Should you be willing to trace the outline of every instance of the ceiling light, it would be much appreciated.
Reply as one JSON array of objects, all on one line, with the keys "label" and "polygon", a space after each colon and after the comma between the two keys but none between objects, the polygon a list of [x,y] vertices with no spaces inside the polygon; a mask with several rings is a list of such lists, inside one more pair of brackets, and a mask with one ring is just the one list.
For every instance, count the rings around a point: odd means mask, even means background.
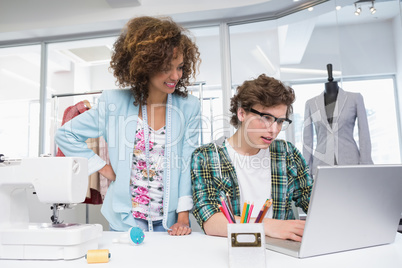
[{"label": "ceiling light", "polygon": [[340,11],[339,10],[343,7],[339,6],[336,6],[336,10]]},{"label": "ceiling light", "polygon": [[355,12],[353,13],[357,16],[359,16],[361,12],[361,6],[364,4],[371,3],[371,7],[369,7],[371,14],[374,14],[376,11],[374,4],[375,0],[359,0],[354,3],[355,7]]},{"label": "ceiling light", "polygon": [[315,9],[313,7],[309,7],[308,10],[309,11],[313,11]]},{"label": "ceiling light", "polygon": [[361,12],[361,8],[359,7],[357,8],[356,9],[354,14],[357,16],[359,16]]},{"label": "ceiling light", "polygon": [[374,6],[374,2],[372,2],[372,7],[371,5],[370,10],[371,14],[373,14],[377,11],[376,10]]}]

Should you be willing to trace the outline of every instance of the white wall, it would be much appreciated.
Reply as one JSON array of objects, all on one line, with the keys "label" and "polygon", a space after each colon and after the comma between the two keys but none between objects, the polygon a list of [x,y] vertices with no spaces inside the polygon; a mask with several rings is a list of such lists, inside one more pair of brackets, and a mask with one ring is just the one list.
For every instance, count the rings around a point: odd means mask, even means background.
[{"label": "white wall", "polygon": [[199,74],[197,74],[196,81],[204,81],[208,86],[215,85],[221,85],[221,74],[220,51],[220,46],[219,27],[209,27],[206,31],[202,31],[195,29],[190,31],[196,36],[195,40],[199,49],[202,62],[201,62]]},{"label": "white wall", "polygon": [[113,75],[113,72],[108,70],[109,66],[110,65],[107,64],[103,65],[96,65],[91,67],[90,70],[90,74],[91,80],[90,89],[86,91],[99,91],[109,89],[113,89],[118,88],[115,84],[116,79]]},{"label": "white wall", "polygon": [[[391,20],[374,24],[362,24],[336,27],[319,27],[314,30],[301,63],[295,66],[284,66],[305,69],[326,70],[327,63],[332,63],[334,71],[341,71],[343,76],[365,76],[385,74],[392,74],[397,72],[395,57],[394,32]],[[282,73],[281,79],[285,80],[289,79],[294,80],[302,78],[309,78],[306,75],[299,75]],[[320,78],[319,75],[313,74],[310,78]],[[325,73],[321,78],[328,78]]]},{"label": "white wall", "polygon": [[391,19],[383,22],[366,24],[343,26],[339,28],[340,38],[340,52],[343,76],[363,76],[385,74],[391,74],[396,73],[395,51],[394,42],[394,33]]},{"label": "white wall", "polygon": [[229,29],[234,32],[230,37],[231,60],[232,80],[232,84],[236,85],[240,85],[246,80],[256,78],[262,73],[281,79],[279,69],[280,65],[278,32],[277,28],[273,28],[262,31],[255,31],[253,27],[250,32],[237,32],[237,26]]},{"label": "white wall", "polygon": [[[203,81],[209,86],[221,85],[220,51],[219,40],[219,27],[208,27],[201,29],[196,28],[194,29],[189,29],[192,35],[194,35],[200,52],[202,61],[198,72],[195,81]],[[109,63],[105,64],[90,66],[91,85],[90,90],[94,91],[117,88],[115,84],[116,79],[113,75],[113,72],[108,70],[109,66]],[[194,83],[194,80],[190,81]]]},{"label": "white wall", "polygon": [[[396,68],[397,69],[396,76],[396,86],[398,90],[398,100],[400,108],[399,109],[400,115],[399,113],[399,118],[402,119],[402,111],[401,107],[402,103],[402,48],[402,14],[400,14],[400,17],[395,18],[393,21],[393,26],[395,54]],[[400,122],[400,125],[402,125],[402,122]]]}]

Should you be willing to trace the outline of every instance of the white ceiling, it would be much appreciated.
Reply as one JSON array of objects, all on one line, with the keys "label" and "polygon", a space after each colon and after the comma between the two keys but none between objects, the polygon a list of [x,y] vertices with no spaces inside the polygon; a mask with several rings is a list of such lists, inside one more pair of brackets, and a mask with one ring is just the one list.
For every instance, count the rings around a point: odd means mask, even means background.
[{"label": "white ceiling", "polygon": [[[75,34],[97,33],[120,30],[131,17],[142,15],[156,16],[161,15],[170,15],[175,20],[188,26],[193,25],[215,23],[222,21],[236,21],[244,19],[263,17],[269,17],[276,18],[303,8],[327,1],[323,0],[246,0],[165,0],[47,0],[0,0],[0,45],[11,44],[30,40],[34,41]],[[351,2],[353,1],[341,0],[337,2]]]},{"label": "white ceiling", "polygon": [[[354,0],[269,0],[156,0],[32,0],[0,0],[0,46],[33,41],[50,40],[73,35],[95,35],[111,33],[115,34],[123,27],[127,20],[135,16],[146,15],[156,16],[161,15],[167,15],[172,16],[174,20],[187,26],[216,24],[222,21],[230,22],[262,18],[278,18],[324,2],[326,7],[334,10],[336,5],[353,7]],[[365,16],[370,20],[394,16],[399,10],[391,7],[391,10],[380,12],[373,16],[363,12],[359,19],[360,24]],[[384,2],[397,2],[397,0],[375,0],[376,6]],[[341,21],[350,23],[345,19],[340,19]],[[334,21],[332,16],[328,21]],[[326,24],[324,20],[319,23]],[[300,12],[300,17],[304,15]],[[329,11],[325,10],[323,14]]]}]

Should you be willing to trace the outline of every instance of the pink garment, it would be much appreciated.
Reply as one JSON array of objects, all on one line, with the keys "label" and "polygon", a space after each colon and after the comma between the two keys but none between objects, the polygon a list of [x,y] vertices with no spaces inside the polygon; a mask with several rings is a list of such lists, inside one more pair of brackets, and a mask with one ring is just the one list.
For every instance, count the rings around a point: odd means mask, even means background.
[{"label": "pink garment", "polygon": [[[64,124],[80,114],[84,113],[85,111],[89,110],[88,106],[87,108],[83,101],[81,101],[76,104],[72,106],[70,106],[64,111],[62,123],[61,125],[65,125]],[[58,148],[56,156],[65,156],[62,151]]]}]

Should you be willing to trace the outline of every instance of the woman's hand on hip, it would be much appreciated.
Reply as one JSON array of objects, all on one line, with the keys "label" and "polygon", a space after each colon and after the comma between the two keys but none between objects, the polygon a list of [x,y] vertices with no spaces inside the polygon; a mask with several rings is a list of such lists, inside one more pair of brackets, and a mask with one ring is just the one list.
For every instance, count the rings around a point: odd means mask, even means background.
[{"label": "woman's hand on hip", "polygon": [[106,164],[103,168],[98,171],[101,175],[105,177],[109,180],[111,181],[115,181],[116,180],[116,176],[114,171],[112,167],[111,166],[111,165]]}]

